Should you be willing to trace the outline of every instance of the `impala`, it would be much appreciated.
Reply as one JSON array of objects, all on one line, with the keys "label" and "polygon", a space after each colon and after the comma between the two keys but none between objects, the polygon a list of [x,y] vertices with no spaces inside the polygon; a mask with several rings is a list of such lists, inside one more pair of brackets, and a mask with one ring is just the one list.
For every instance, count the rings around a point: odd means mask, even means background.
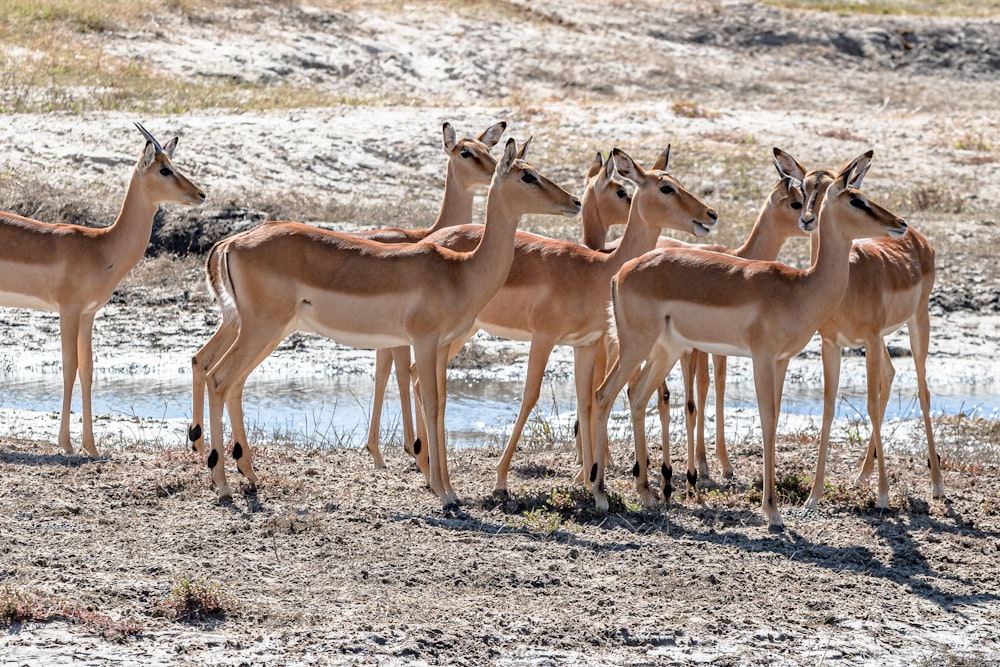
[{"label": "impala", "polygon": [[[918,391],[928,448],[928,458],[933,498],[944,496],[943,482],[930,420],[930,394],[926,379],[926,364],[930,336],[929,299],[935,277],[934,250],[923,235],[911,229],[902,239],[874,238],[862,243],[855,243],[851,249],[849,278],[846,291],[838,306],[820,326],[824,375],[824,410],[816,473],[806,508],[815,508],[822,497],[826,462],[839,378],[842,347],[865,346],[867,373],[867,408],[872,430],[859,482],[868,481],[876,459],[879,468],[876,507],[889,507],[888,486],[882,447],[881,426],[895,372],[883,338],[906,324],[917,377]],[[805,193],[807,206],[801,215],[808,220],[820,206],[826,189],[832,179],[832,174],[823,179],[808,181]]]},{"label": "impala", "polygon": [[67,454],[72,453],[69,422],[73,387],[79,373],[82,398],[82,446],[90,456],[98,456],[94,440],[91,404],[93,374],[92,337],[95,314],[108,302],[119,282],[141,259],[149,242],[154,214],[161,203],[198,205],[204,202],[206,194],[173,165],[172,160],[177,141],[176,136],[163,146],[139,124],[135,123],[147,141],[135,167],[117,219],[110,227],[92,228],[69,224],[50,224],[0,211],[0,305],[53,311],[59,314],[63,383],[63,398],[58,443]]},{"label": "impala", "polygon": [[[444,123],[442,130],[442,145],[448,157],[444,193],[438,216],[431,228],[421,229],[385,228],[354,234],[359,237],[386,243],[413,243],[438,230],[452,225],[469,223],[472,216],[474,193],[480,187],[489,185],[496,167],[496,159],[488,152],[500,139],[507,125],[502,121],[489,127],[476,138],[459,138],[450,123]],[[192,421],[188,433],[194,451],[204,452],[203,427],[205,379],[209,369],[236,338],[239,324],[234,309],[223,309],[223,319],[213,337],[192,357],[193,392]],[[409,348],[401,348],[392,354],[378,355],[376,366],[376,391],[367,448],[373,453],[377,467],[384,467],[378,448],[379,424],[385,388],[394,358],[398,355],[397,366],[405,371],[397,374],[403,415],[404,441],[409,446],[414,441],[409,394]],[[206,275],[209,288],[220,304],[220,250],[226,246],[224,241],[212,248],[206,260]]]},{"label": "impala", "polygon": [[[525,387],[519,412],[497,470],[496,491],[506,491],[509,468],[523,427],[539,396],[546,363],[554,345],[573,345],[578,417],[582,425],[591,424],[594,366],[600,343],[607,330],[607,306],[611,278],[625,262],[653,248],[662,228],[672,228],[703,236],[716,224],[717,214],[666,172],[669,149],[661,156],[656,169],[646,172],[623,151],[615,148],[605,168],[591,178],[587,191],[598,192],[613,186],[616,199],[619,185],[611,180],[613,167],[624,178],[636,183],[624,236],[618,248],[610,254],[592,250],[576,243],[520,232],[516,233],[514,258],[503,288],[477,313],[475,326],[503,338],[531,341]],[[461,226],[438,232],[427,240],[458,250],[474,247],[483,231],[477,226]],[[590,470],[593,461],[591,429],[584,426],[581,430],[584,470]],[[457,354],[464,339],[452,345],[451,355]]]},{"label": "impala", "polygon": [[[783,383],[789,359],[801,350],[828,315],[837,307],[847,287],[851,243],[854,239],[879,236],[902,237],[908,228],[903,220],[868,199],[859,189],[873,154],[869,150],[840,169],[829,189],[819,214],[819,246],[814,263],[807,269],[796,269],[777,262],[751,260],[700,250],[656,250],[626,264],[615,277],[611,290],[615,329],[619,343],[619,357],[597,392],[597,461],[591,475],[596,508],[606,512],[608,505],[604,484],[608,418],[617,393],[644,362],[649,367],[639,385],[632,388],[630,404],[642,406],[683,353],[695,348],[713,354],[748,356],[752,359],[763,441],[764,463],[762,506],[770,530],[781,530],[783,525],[775,497],[775,435]],[[816,219],[800,221],[806,231],[815,229]]]},{"label": "impala", "polygon": [[[632,201],[625,184],[616,175],[612,161],[604,162],[599,152],[588,169],[586,186],[583,194],[581,215],[584,228],[626,223]],[[511,270],[516,270],[523,260],[521,256],[531,252],[527,248],[538,239],[537,235],[526,235],[522,232],[518,232],[515,237],[515,258]],[[421,470],[426,469],[426,453],[419,450],[420,437],[418,437],[415,457]],[[658,157],[656,169],[665,166],[666,153]],[[452,358],[461,349],[462,345],[456,342],[450,355]],[[465,240],[470,246],[475,237],[474,233]],[[377,377],[376,382],[381,381],[384,388],[387,377]],[[424,435],[424,424],[419,421],[420,434]],[[372,457],[377,461],[382,459],[375,450]],[[532,407],[537,401],[537,397],[531,403]],[[517,430],[518,434],[523,429],[523,425]],[[543,372],[545,360],[541,362]],[[522,245],[522,241],[530,245]],[[376,392],[380,391],[377,384]],[[612,223],[603,221],[617,221]]]},{"label": "impala", "polygon": [[[694,249],[725,253],[742,258],[774,261],[787,238],[809,236],[798,224],[803,206],[801,188],[795,187],[805,179],[805,170],[793,156],[778,148],[773,148],[773,160],[779,176],[760,212],[745,242],[733,251],[722,246],[694,245],[662,236],[657,244],[658,248],[681,250]],[[708,355],[698,350],[692,350],[683,363],[685,385],[688,452],[692,450],[694,435],[694,416],[697,411],[699,431],[694,459],[689,458],[686,477],[689,494],[695,491],[698,473],[708,476],[703,430],[708,381]],[[637,451],[636,464],[633,470],[639,495],[646,506],[653,506],[657,501],[648,484],[648,459],[638,452],[645,452],[645,406],[636,406],[637,410],[632,416]],[[726,454],[723,432],[726,356],[714,354],[717,423],[716,448],[726,477],[732,476],[732,467]],[[672,467],[669,455],[669,421],[666,385],[657,394],[662,436],[665,444],[662,472],[666,478],[663,482],[664,493],[669,494],[671,487]],[[697,409],[693,397],[693,382],[698,379]],[[632,382],[645,382],[643,378]]]},{"label": "impala", "polygon": [[486,223],[479,244],[470,252],[456,252],[429,242],[390,245],[292,222],[270,222],[229,238],[219,252],[223,308],[236,310],[239,323],[237,338],[208,372],[211,449],[207,462],[220,498],[232,495],[223,464],[223,402],[229,413],[233,439],[233,455],[241,472],[253,487],[259,482],[251,464],[243,418],[242,395],[247,376],[291,331],[314,331],[350,346],[372,348],[412,346],[425,393],[424,418],[428,426],[429,484],[446,507],[457,501],[449,479],[444,438],[446,347],[470,329],[480,309],[502,285],[514,255],[513,240],[517,223],[526,213],[576,215],[581,202],[517,157],[516,143],[510,139],[496,168],[487,198]]}]

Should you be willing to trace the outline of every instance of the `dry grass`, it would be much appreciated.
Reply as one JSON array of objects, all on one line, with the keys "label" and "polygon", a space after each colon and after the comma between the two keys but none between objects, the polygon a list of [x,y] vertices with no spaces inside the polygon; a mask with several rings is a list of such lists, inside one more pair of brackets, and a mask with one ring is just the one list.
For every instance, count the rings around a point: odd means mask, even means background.
[{"label": "dry grass", "polygon": [[969,17],[992,17],[1000,15],[1000,7],[992,0],[814,0],[765,0],[766,4],[787,8],[835,12],[841,14],[870,14]]}]

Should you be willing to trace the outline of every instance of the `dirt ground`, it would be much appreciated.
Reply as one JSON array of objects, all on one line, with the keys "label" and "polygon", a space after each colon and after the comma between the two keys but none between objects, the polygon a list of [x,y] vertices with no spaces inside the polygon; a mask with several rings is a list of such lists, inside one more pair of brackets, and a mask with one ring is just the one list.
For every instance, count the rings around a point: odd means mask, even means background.
[{"label": "dirt ground", "polygon": [[[791,425],[780,434],[778,458],[786,532],[769,535],[759,509],[760,440],[743,436],[730,443],[737,480],[656,511],[640,510],[631,483],[630,442],[615,442],[611,513],[595,516],[588,490],[571,482],[577,468],[570,441],[528,449],[515,460],[509,499],[491,495],[496,449],[457,450],[449,455],[462,508],[446,514],[395,442],[384,445],[388,469],[374,470],[364,450],[308,448],[258,441],[254,456],[262,487],[219,504],[202,460],[187,450],[182,428],[167,438],[104,441],[102,460],[62,455],[54,442],[26,432],[0,441],[0,620],[14,619],[0,636],[0,665],[658,665],[1000,665],[1000,438],[995,414],[935,418],[948,498],[933,501],[920,432],[907,422],[893,427],[910,441],[888,448],[892,507],[876,511],[873,490],[852,484],[862,446],[843,429],[832,449],[828,497],[815,512],[801,509],[815,459],[817,428]],[[198,212],[165,207],[150,251],[204,250],[214,239],[264,216],[307,210],[317,193],[341,207],[415,200],[432,212],[440,192],[440,125],[446,119],[468,134],[506,117],[519,140],[534,133],[538,166],[570,188],[596,151],[620,145],[645,158],[674,140],[677,175],[729,214],[747,212],[740,193],[769,186],[768,146],[785,146],[809,166],[838,164],[873,146],[877,159],[865,187],[888,198],[939,247],[931,378],[964,368],[962,382],[986,382],[998,371],[996,224],[1000,201],[995,90],[1000,44],[997,20],[799,13],[746,2],[558,2],[477,3],[462,13],[446,2],[330,11],[280,3],[204,10],[206,21],[179,14],[160,16],[145,30],[86,34],[113,54],[142,59],[191,79],[226,77],[263,85],[278,78],[329,91],[343,106],[289,111],[211,111],[141,118],[156,135],[181,135],[176,163],[209,192],[209,204]],[[130,112],[6,115],[0,121],[0,166],[7,183],[31,179],[113,212],[140,145]],[[132,276],[97,322],[98,378],[118,363],[185,363],[217,319],[198,277],[170,295]],[[58,358],[36,320],[6,316],[2,364],[17,367],[22,356]],[[175,617],[170,607],[185,584],[207,587]],[[28,193],[12,196],[22,213],[53,211]],[[283,349],[276,364],[296,373],[304,355]],[[511,360],[486,354],[481,373]],[[814,348],[804,381],[817,382]],[[316,345],[327,364],[341,352]],[[344,368],[371,358],[344,354]]]}]

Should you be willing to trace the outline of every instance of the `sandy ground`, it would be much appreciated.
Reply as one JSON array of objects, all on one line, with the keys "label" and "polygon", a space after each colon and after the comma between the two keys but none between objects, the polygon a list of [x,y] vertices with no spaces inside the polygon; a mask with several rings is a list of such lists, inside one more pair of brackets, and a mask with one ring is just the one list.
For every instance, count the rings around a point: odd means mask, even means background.
[{"label": "sandy ground", "polygon": [[[52,414],[1,410],[6,436],[0,443],[0,590],[34,595],[49,621],[17,621],[0,638],[0,665],[291,665],[358,664],[635,665],[1000,664],[999,473],[994,414],[965,426],[953,416],[936,420],[948,498],[931,501],[922,444],[910,423],[895,424],[889,454],[891,509],[874,511],[872,490],[851,484],[861,450],[851,442],[851,424],[840,424],[830,467],[831,493],[818,511],[805,512],[795,479],[812,474],[816,424],[783,421],[778,461],[786,484],[784,535],[768,535],[754,492],[761,464],[753,414],[733,411],[734,483],[658,511],[639,511],[631,485],[628,441],[620,442],[609,479],[619,505],[607,517],[592,514],[587,491],[570,483],[576,467],[569,441],[523,453],[513,474],[510,501],[491,497],[496,450],[455,451],[451,469],[464,506],[446,515],[398,446],[385,445],[388,470],[374,471],[364,451],[257,443],[258,494],[241,489],[232,503],[218,504],[201,461],[186,451],[183,424],[103,417],[105,460],[59,455]],[[159,136],[181,135],[176,162],[210,193],[204,211],[166,210],[163,229],[186,231],[202,246],[232,230],[231,208],[252,212],[242,224],[318,194],[341,205],[422,200],[433,210],[441,188],[440,125],[444,120],[469,133],[506,118],[515,137],[535,136],[536,163],[566,187],[578,188],[593,151],[620,145],[643,157],[674,141],[678,176],[709,199],[747,178],[768,182],[767,147],[781,145],[811,164],[837,164],[872,146],[877,158],[865,189],[916,194],[943,187],[969,215],[960,217],[933,208],[906,215],[935,241],[961,251],[939,256],[930,375],[933,382],[962,386],[996,382],[998,337],[995,275],[983,265],[994,236],[1000,174],[991,150],[966,151],[960,139],[997,137],[992,103],[1000,35],[995,21],[802,14],[737,2],[671,3],[510,2],[484,16],[413,5],[397,11],[328,12],[283,5],[214,11],[211,22],[166,15],[144,32],[85,36],[105,40],[107,52],[141,58],[185,77],[306,82],[347,103],[334,108],[268,112],[213,111],[139,119]],[[103,200],[118,201],[139,146],[131,113],[7,115],[0,124],[0,169]],[[182,366],[213,329],[216,312],[196,278],[183,294],[168,295],[127,284],[98,319],[98,383],[132,370]],[[0,357],[7,368],[51,373],[58,366],[52,316],[7,312]],[[176,583],[190,578],[216,583],[233,602],[226,614],[172,621],[158,611]],[[331,364],[363,373],[372,355],[311,340],[308,358],[289,346],[278,351],[264,372],[298,374]],[[525,348],[482,338],[476,345],[510,348],[454,372],[499,372],[524,361]],[[710,160],[713,140],[722,156],[748,136],[762,166],[752,177],[728,159]],[[820,373],[815,342],[793,366],[789,383],[818,384]],[[679,115],[677,100],[711,113]],[[554,369],[565,374],[570,356],[561,351]],[[908,359],[901,359],[899,383],[907,383]]]}]

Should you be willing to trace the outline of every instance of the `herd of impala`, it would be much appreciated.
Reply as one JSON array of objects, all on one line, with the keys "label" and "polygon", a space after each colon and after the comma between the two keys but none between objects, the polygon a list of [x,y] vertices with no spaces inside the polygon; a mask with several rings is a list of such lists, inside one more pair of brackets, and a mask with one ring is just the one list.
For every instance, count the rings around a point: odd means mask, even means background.
[{"label": "herd of impala", "polygon": [[[225,472],[224,408],[230,417],[233,459],[251,487],[257,484],[242,415],[242,391],[250,373],[293,331],[315,332],[350,346],[376,349],[375,400],[367,446],[376,466],[384,466],[379,449],[379,421],[387,380],[394,363],[399,384],[406,448],[446,507],[458,501],[448,474],[444,419],[447,363],[477,329],[531,344],[521,408],[497,470],[496,489],[503,492],[520,433],[537,400],[547,360],[555,345],[573,346],[581,470],[577,480],[591,483],[597,509],[608,509],[604,480],[609,447],[607,427],[612,405],[626,383],[633,427],[636,489],[645,506],[669,501],[672,486],[665,377],[681,361],[687,402],[687,489],[693,493],[699,475],[708,476],[703,417],[708,385],[708,354],[713,355],[717,413],[716,450],[725,477],[734,475],[725,448],[723,411],[726,355],[751,357],[763,439],[763,510],[771,530],[782,528],[775,492],[775,436],[787,363],[819,331],[824,373],[824,409],[816,475],[807,508],[821,500],[842,346],[865,346],[871,436],[860,479],[866,481],[878,461],[877,507],[888,507],[888,487],[880,428],[894,374],[884,337],[906,324],[909,332],[928,447],[932,494],[943,496],[943,484],[931,428],[925,369],[929,337],[928,299],[934,280],[934,252],[926,239],[860,190],[873,153],[865,152],[836,171],[807,170],[789,154],[775,147],[773,157],[778,176],[745,243],[737,249],[688,243],[660,236],[662,229],[682,230],[701,238],[715,227],[718,215],[668,172],[669,146],[648,171],[619,148],[591,163],[582,201],[558,186],[525,160],[528,145],[506,140],[499,159],[490,154],[507,128],[501,121],[474,138],[459,138],[449,123],[442,127],[447,166],[444,196],[436,222],[428,228],[339,233],[296,222],[267,222],[216,243],[206,258],[207,282],[223,313],[218,330],[193,358],[193,416],[188,435],[195,450],[204,453],[203,404],[208,395],[210,447],[206,460],[219,497],[232,496]],[[0,305],[51,310],[59,313],[64,391],[58,444],[70,453],[69,404],[77,373],[82,388],[83,450],[96,457],[91,414],[92,332],[95,314],[144,253],[159,204],[201,205],[206,194],[172,164],[177,138],[163,145],[137,123],[146,140],[116,221],[105,229],[46,223],[0,212],[0,229],[9,242],[0,247]],[[575,215],[583,211],[583,244],[517,231],[518,221],[527,214]],[[644,419],[647,403],[655,392],[660,410],[663,454],[659,489],[650,489]],[[810,236],[813,261],[805,270],[775,261],[784,242],[793,236]],[[485,224],[473,224],[473,197],[487,185]],[[621,239],[607,243],[607,229],[624,224]],[[410,410],[411,379],[419,411],[415,427]]]}]

